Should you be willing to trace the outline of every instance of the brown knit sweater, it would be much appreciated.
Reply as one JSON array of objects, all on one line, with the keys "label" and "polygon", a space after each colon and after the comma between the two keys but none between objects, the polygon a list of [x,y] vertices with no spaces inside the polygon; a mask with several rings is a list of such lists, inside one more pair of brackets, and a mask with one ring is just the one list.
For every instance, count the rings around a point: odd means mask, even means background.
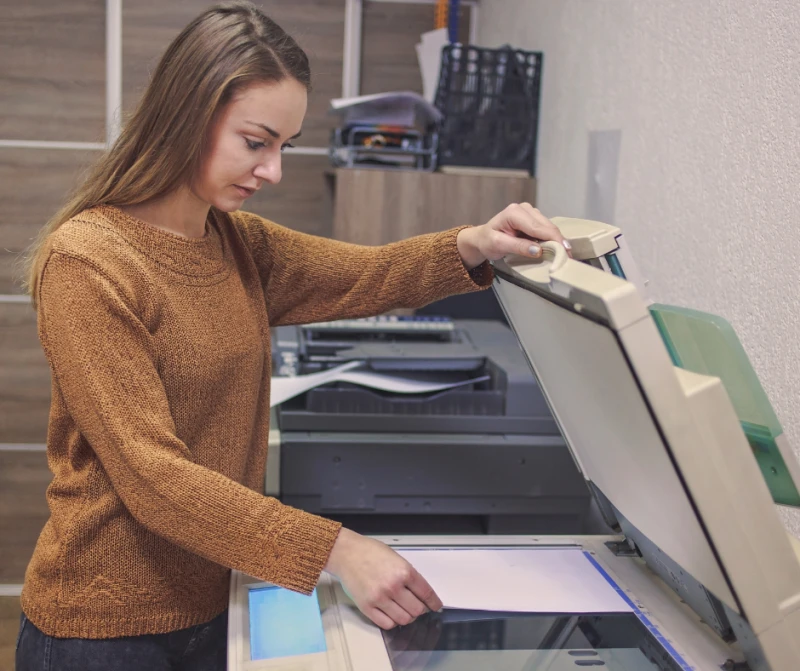
[{"label": "brown knit sweater", "polygon": [[316,584],[340,528],[337,523],[291,508],[263,495],[269,424],[270,326],[371,315],[394,308],[420,306],[446,296],[490,286],[492,277],[487,263],[467,274],[458,254],[455,229],[378,247],[357,246],[298,233],[248,213],[211,214],[205,237],[191,240],[150,226],[112,206],[98,206],[70,220],[51,236],[38,299],[39,336],[52,370],[52,403],[48,435],[48,460],[55,477],[47,493],[51,516],[40,536],[25,579],[21,606],[30,620],[45,633],[58,637],[104,638],[171,631],[211,620],[226,608],[230,568],[308,594]]}]

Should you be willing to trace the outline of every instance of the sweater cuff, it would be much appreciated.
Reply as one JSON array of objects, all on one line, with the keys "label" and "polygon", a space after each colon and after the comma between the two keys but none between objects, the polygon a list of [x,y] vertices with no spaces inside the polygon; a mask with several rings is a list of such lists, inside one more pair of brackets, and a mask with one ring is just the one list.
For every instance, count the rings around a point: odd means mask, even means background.
[{"label": "sweater cuff", "polygon": [[316,586],[343,524],[285,505],[284,510],[287,520],[277,543],[278,561],[286,571],[279,579],[278,584],[288,589],[309,595]]},{"label": "sweater cuff", "polygon": [[449,241],[445,242],[443,246],[447,251],[446,253],[453,266],[460,269],[453,279],[455,286],[451,287],[450,294],[465,293],[485,289],[491,286],[494,278],[493,267],[488,260],[470,270],[467,269],[458,251],[457,238],[460,231],[471,226],[461,226],[444,232],[439,235],[451,236]]},{"label": "sweater cuff", "polygon": [[477,287],[484,288],[488,287],[492,284],[494,277],[493,268],[489,261],[487,260],[468,271],[470,277]]}]

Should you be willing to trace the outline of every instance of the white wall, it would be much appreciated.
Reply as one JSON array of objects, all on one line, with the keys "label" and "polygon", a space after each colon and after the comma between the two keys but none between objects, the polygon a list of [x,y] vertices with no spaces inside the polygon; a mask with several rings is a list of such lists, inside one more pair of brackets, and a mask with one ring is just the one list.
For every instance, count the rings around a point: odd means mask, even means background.
[{"label": "white wall", "polygon": [[549,216],[585,216],[590,131],[621,129],[621,147],[614,223],[623,229],[655,301],[696,308],[724,316],[736,329],[796,452],[800,443],[800,161],[800,2],[787,0],[488,0],[481,5],[479,44],[493,47],[505,44],[544,52],[538,162],[539,208]]}]

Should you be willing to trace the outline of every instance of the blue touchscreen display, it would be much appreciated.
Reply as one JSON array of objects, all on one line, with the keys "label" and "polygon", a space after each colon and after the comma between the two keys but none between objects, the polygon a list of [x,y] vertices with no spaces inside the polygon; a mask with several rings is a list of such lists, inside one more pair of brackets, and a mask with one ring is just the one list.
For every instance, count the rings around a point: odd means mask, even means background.
[{"label": "blue touchscreen display", "polygon": [[261,660],[323,652],[327,650],[316,589],[310,597],[281,588],[268,586],[249,590],[249,611],[251,660]]}]

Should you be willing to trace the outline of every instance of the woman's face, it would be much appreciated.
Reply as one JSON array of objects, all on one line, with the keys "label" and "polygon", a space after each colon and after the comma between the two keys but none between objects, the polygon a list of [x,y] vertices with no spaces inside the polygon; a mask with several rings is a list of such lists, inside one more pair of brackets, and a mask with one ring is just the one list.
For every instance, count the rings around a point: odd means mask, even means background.
[{"label": "woman's face", "polygon": [[201,165],[200,173],[192,185],[192,191],[197,198],[220,210],[228,212],[239,209],[247,198],[255,193],[263,183],[277,184],[281,178],[281,151],[291,144],[291,140],[299,136],[307,105],[307,93],[305,87],[293,78],[287,78],[279,82],[254,84],[237,93],[223,110],[211,131],[209,149]]}]

